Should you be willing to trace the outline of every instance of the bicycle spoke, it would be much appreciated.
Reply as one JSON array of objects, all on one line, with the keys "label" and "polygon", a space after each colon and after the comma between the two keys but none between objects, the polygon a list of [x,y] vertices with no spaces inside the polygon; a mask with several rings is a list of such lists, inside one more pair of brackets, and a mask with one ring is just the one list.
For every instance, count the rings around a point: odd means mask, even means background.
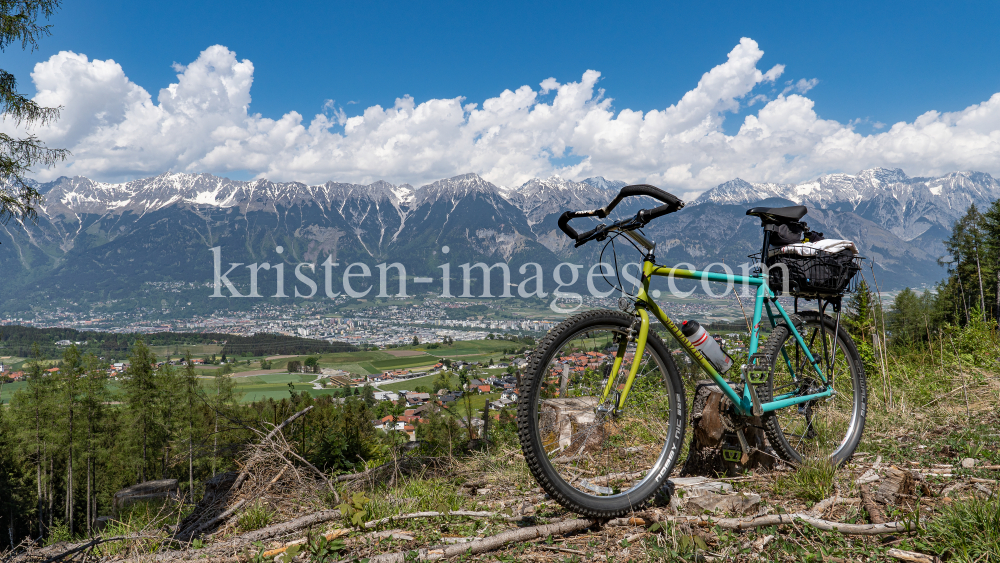
[{"label": "bicycle spoke", "polygon": [[821,328],[815,318],[805,325],[801,333],[805,342],[817,360],[817,364],[811,363],[796,339],[790,333],[784,343],[785,354],[792,360],[791,367],[777,362],[771,381],[771,396],[817,393],[825,388],[833,388],[835,394],[825,399],[814,400],[775,411],[774,416],[787,443],[799,455],[805,457],[828,457],[840,449],[851,434],[855,393],[852,377],[840,377],[835,380],[828,379],[828,387],[823,385],[817,366],[823,366],[830,374],[838,372],[850,374],[852,369],[842,343],[834,337],[836,333]]}]

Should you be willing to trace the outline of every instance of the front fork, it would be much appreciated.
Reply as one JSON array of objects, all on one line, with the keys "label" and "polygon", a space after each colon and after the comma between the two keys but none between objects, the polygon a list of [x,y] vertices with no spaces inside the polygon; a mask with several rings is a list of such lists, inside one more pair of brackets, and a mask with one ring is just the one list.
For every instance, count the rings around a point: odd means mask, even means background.
[{"label": "front fork", "polygon": [[[616,412],[622,410],[641,363],[647,341],[650,323],[647,311],[640,306],[637,310],[638,316],[630,328],[629,332],[619,343],[614,362],[601,398],[600,405],[608,405],[609,397],[615,396],[614,407]],[[631,366],[627,377],[621,389],[617,389],[620,371],[627,355],[629,345],[635,337],[636,346]]]}]

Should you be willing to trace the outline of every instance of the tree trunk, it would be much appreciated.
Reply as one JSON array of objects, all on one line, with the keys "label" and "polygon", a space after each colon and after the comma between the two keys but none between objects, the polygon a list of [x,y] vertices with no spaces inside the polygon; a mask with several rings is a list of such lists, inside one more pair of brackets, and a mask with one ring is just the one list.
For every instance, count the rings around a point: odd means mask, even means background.
[{"label": "tree trunk", "polygon": [[956,270],[960,288],[963,307],[965,312],[966,319],[967,325],[970,321],[970,314],[968,309],[968,305],[966,296],[964,292],[964,286],[961,273],[960,266],[960,261],[959,263],[959,268]]},{"label": "tree trunk", "polygon": [[53,524],[54,506],[54,462],[51,456],[49,458],[48,485],[48,529],[51,530]]},{"label": "tree trunk", "polygon": [[38,423],[36,418],[36,472],[37,494],[38,529],[40,537],[44,528],[43,509],[42,471],[42,465],[41,442],[38,433]]},{"label": "tree trunk", "polygon": [[[746,419],[749,423],[742,428],[744,436],[749,447],[749,452],[743,452],[739,438],[735,428],[729,428],[722,407],[727,400],[718,386],[713,381],[704,380],[697,382],[691,417],[692,438],[687,459],[680,475],[698,475],[713,476],[720,474],[735,476],[753,468],[760,467],[769,468],[773,467],[774,457],[770,455],[771,449],[761,429],[763,425],[758,416]],[[722,450],[741,451],[740,461],[727,461]]]},{"label": "tree trunk", "polygon": [[91,509],[92,487],[91,474],[92,476],[92,462],[91,457],[88,453],[87,464],[87,495],[86,499],[87,509],[86,515],[87,521],[87,536],[90,537],[92,532],[91,527],[91,522],[93,521],[93,517]]},{"label": "tree trunk", "polygon": [[189,488],[188,493],[190,502],[194,503],[193,484],[193,436],[192,425],[189,420]]},{"label": "tree trunk", "polygon": [[216,461],[218,445],[218,414],[216,411],[215,416],[215,423],[213,437],[213,446],[212,469],[212,476],[215,477],[216,473]]},{"label": "tree trunk", "polygon": [[147,463],[147,433],[146,422],[144,419],[142,427],[142,464],[140,468],[140,482],[146,482],[146,476],[145,471]]},{"label": "tree trunk", "polygon": [[984,292],[982,276],[979,256],[978,245],[977,243],[976,247],[976,261],[977,273],[981,303],[981,314],[985,317],[986,313]]},{"label": "tree trunk", "polygon": [[[73,397],[71,396],[69,400],[69,420],[68,437],[69,435],[68,448],[67,479],[67,490],[66,488],[67,503],[66,518],[71,535],[72,535],[74,530],[73,495],[73,463],[74,459],[73,442],[73,433],[74,415],[72,403]],[[74,378],[74,374],[70,373],[69,376]]]}]

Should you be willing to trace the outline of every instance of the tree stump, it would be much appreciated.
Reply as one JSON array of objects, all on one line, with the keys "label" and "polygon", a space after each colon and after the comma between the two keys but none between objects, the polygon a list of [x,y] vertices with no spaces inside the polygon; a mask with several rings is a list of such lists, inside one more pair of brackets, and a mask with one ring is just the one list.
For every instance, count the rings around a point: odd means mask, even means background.
[{"label": "tree stump", "polygon": [[542,441],[548,447],[556,446],[570,458],[597,449],[604,437],[604,426],[597,421],[594,409],[594,399],[589,398],[557,398],[544,400],[541,405],[540,430]]},{"label": "tree stump", "polygon": [[[737,476],[750,469],[759,467],[771,469],[775,458],[762,429],[762,423],[759,417],[746,418],[741,421],[724,413],[724,407],[728,402],[719,387],[713,381],[703,380],[697,383],[691,414],[692,437],[687,458],[681,472],[682,476],[700,475],[705,476],[725,475]],[[750,450],[748,455],[744,454],[739,461],[727,461],[723,455],[723,449],[742,450],[735,426],[741,426]],[[743,385],[738,385],[733,387],[740,393]]]},{"label": "tree stump", "polygon": [[113,495],[112,508],[115,514],[131,504],[138,502],[168,500],[177,502],[180,498],[177,479],[164,479],[148,481],[122,489]]}]

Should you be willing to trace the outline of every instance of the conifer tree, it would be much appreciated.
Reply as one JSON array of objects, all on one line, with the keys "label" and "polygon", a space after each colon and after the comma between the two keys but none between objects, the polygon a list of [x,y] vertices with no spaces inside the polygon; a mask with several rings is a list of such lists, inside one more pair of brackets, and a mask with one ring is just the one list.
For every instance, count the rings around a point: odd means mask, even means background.
[{"label": "conifer tree", "polygon": [[188,463],[188,490],[189,498],[193,502],[194,449],[194,442],[197,436],[196,429],[199,422],[200,414],[199,407],[203,400],[203,393],[198,383],[190,351],[185,354],[184,368],[181,375],[180,394],[180,402],[183,407],[182,423],[184,427],[183,439],[186,443]]},{"label": "conifer tree", "polygon": [[51,522],[51,515],[47,505],[50,498],[49,475],[49,467],[50,445],[48,440],[50,419],[47,415],[53,405],[53,381],[44,370],[39,346],[35,344],[32,351],[32,357],[26,367],[26,387],[15,393],[11,403],[11,410],[19,430],[18,443],[21,449],[21,455],[35,468],[36,502],[35,509],[39,534],[44,536]]},{"label": "conifer tree", "polygon": [[[66,158],[70,154],[66,150],[49,148],[33,134],[28,132],[19,137],[0,132],[0,224],[14,217],[20,220],[36,218],[36,206],[41,202],[41,196],[33,184],[26,181],[25,175],[38,165],[49,166]],[[0,1],[0,52],[4,52],[13,45],[20,44],[20,48],[34,51],[38,46],[39,39],[50,34],[50,26],[40,24],[38,20],[50,18],[60,4],[60,0],[23,0],[19,1]],[[41,106],[17,91],[16,76],[0,68],[0,115],[4,120],[18,128],[50,123],[58,118],[60,109]]]},{"label": "conifer tree", "polygon": [[92,532],[92,525],[97,516],[95,477],[96,461],[101,453],[104,434],[110,429],[105,425],[108,397],[106,372],[96,356],[89,355],[84,358],[85,374],[81,387],[80,407],[84,420],[84,444],[86,460],[86,515],[87,521],[86,530],[89,537]]},{"label": "conifer tree", "polygon": [[73,471],[75,463],[75,456],[76,428],[79,398],[79,382],[84,373],[83,359],[75,344],[70,346],[65,350],[62,364],[56,376],[59,416],[59,424],[57,428],[61,429],[58,446],[63,454],[66,470],[64,520],[71,534],[74,530],[74,480]]},{"label": "conifer tree", "polygon": [[160,391],[154,366],[156,359],[149,347],[140,338],[133,347],[129,359],[130,365],[125,374],[122,389],[124,393],[123,402],[130,418],[131,444],[140,457],[136,462],[136,476],[139,482],[146,481],[150,477],[151,456],[159,447],[162,436],[160,423]]}]

